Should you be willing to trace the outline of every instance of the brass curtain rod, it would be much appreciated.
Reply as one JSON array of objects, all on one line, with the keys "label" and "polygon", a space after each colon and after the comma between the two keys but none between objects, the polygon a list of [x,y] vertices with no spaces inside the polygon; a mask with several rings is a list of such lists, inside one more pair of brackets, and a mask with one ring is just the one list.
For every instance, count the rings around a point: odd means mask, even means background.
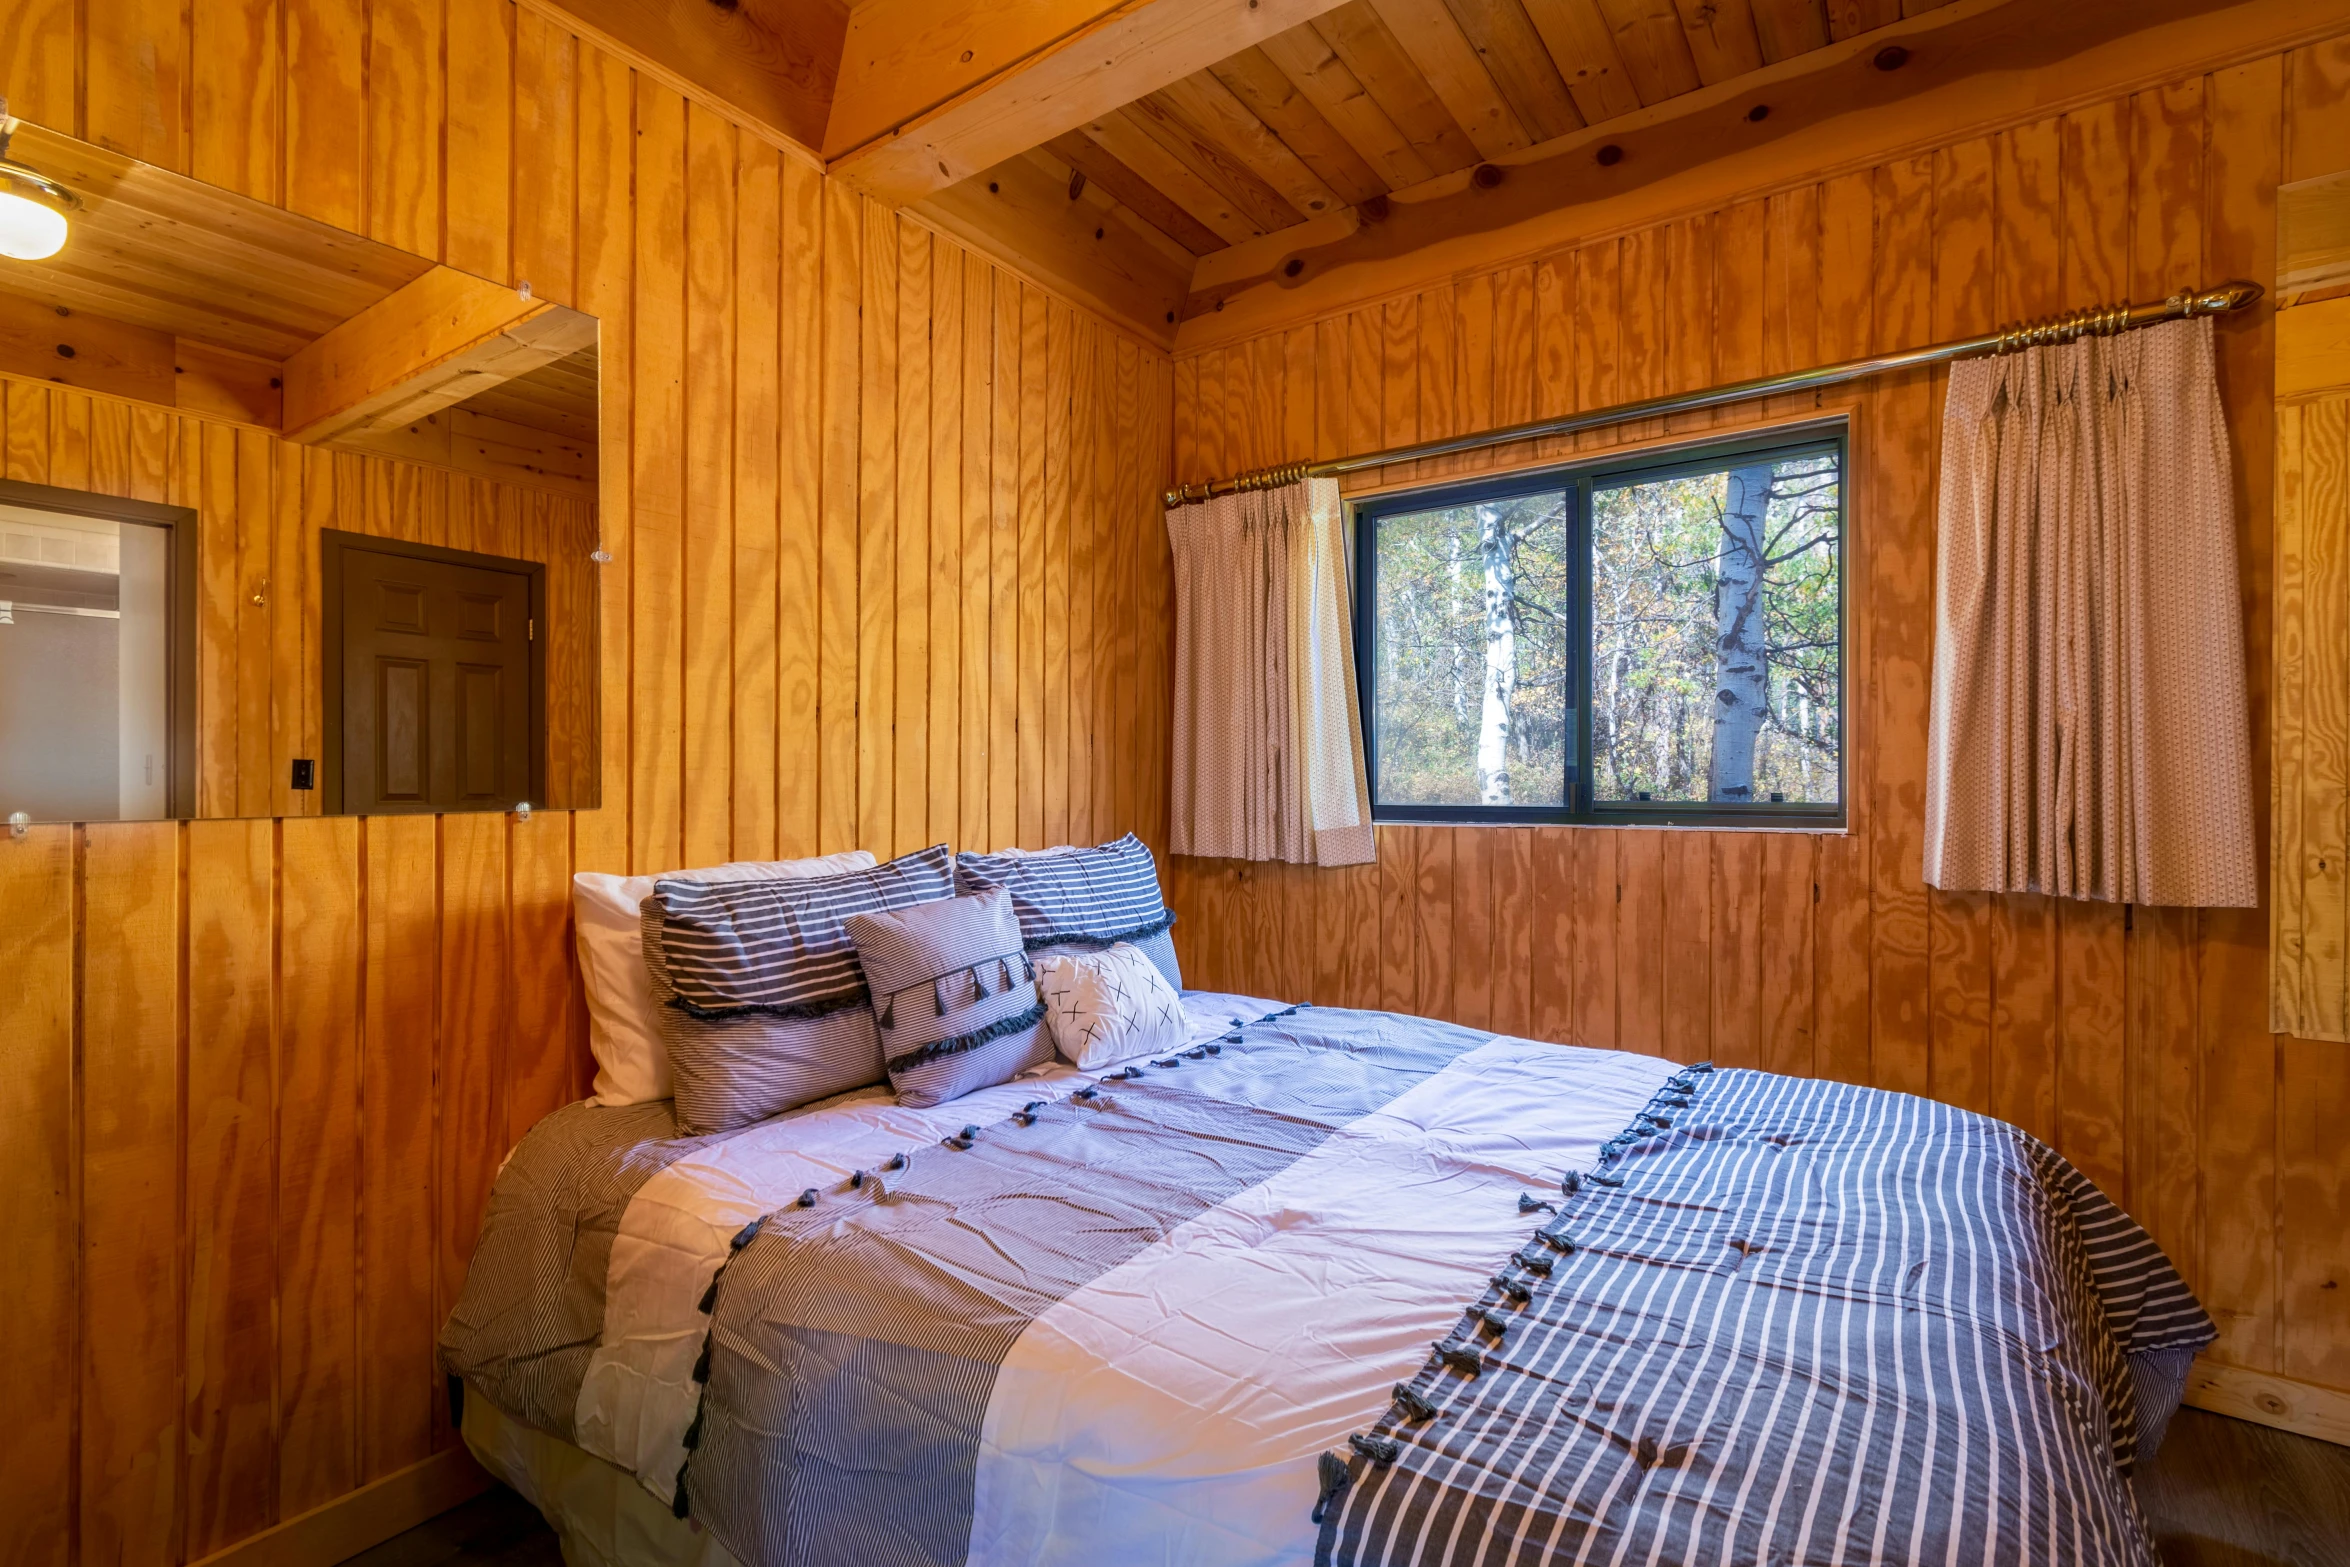
[{"label": "brass curtain rod", "polygon": [[2151,304],[2100,306],[2009,327],[1975,337],[1609,407],[1320,462],[1292,463],[1167,490],[1162,497],[1168,509],[1238,492],[1278,487],[1310,477],[1334,477],[1386,466],[1844,383],[1888,372],[2119,332],[2168,320],[2229,313],[2254,303],[2265,291],[2256,283],[2236,281],[2197,291],[2183,291]]}]

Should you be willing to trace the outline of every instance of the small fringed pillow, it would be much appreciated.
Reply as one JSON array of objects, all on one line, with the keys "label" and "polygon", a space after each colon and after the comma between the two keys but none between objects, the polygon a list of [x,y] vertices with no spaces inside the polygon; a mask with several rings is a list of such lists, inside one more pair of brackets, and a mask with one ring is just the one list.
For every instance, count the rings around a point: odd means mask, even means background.
[{"label": "small fringed pillow", "polygon": [[1119,943],[1099,952],[1040,954],[1034,960],[1054,1042],[1063,1058],[1082,1069],[1095,1072],[1136,1057],[1174,1053],[1188,1042],[1188,1023],[1178,994],[1148,954],[1133,944]]},{"label": "small fringed pillow", "polygon": [[901,1103],[911,1107],[936,1106],[1050,1062],[1053,1042],[1009,894],[996,890],[892,911],[851,916],[844,922],[854,942],[880,1031],[884,1063]]}]

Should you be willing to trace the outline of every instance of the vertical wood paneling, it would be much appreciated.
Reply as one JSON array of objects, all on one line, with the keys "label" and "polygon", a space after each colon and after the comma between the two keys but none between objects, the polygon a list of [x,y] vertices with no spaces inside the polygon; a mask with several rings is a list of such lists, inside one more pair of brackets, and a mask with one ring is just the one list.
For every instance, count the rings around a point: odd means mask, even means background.
[{"label": "vertical wood paneling", "polygon": [[283,90],[281,10],[273,0],[211,0],[187,12],[191,94],[190,172],[199,180],[265,201],[278,200],[282,163]]},{"label": "vertical wood paneling", "polygon": [[974,843],[977,835],[965,832],[961,788],[963,768],[963,661],[966,651],[962,633],[965,560],[963,442],[965,259],[955,246],[941,241],[931,256],[932,315],[929,330],[932,353],[929,472],[928,667],[925,696],[928,732],[924,761],[926,826],[916,836],[923,841]]},{"label": "vertical wood paneling", "polygon": [[348,1491],[358,1483],[357,1304],[351,1284],[358,1258],[360,961],[363,942],[358,822],[348,819],[284,822],[281,839],[277,1232],[281,1275],[279,1365],[282,1440],[277,1502],[279,1517],[293,1517]]},{"label": "vertical wood paneling", "polygon": [[783,275],[778,310],[781,338],[778,350],[780,453],[778,474],[776,796],[779,855],[798,858],[818,852],[821,745],[807,745],[808,736],[819,736],[819,624],[822,499],[829,491],[818,481],[825,452],[823,400],[831,383],[822,372],[825,352],[822,248],[825,195],[821,176],[795,158],[784,158],[779,172]]},{"label": "vertical wood paneling", "polygon": [[668,673],[681,687],[682,800],[681,864],[705,865],[733,858],[734,723],[735,495],[736,209],[739,171],[734,127],[698,104],[685,105],[683,456],[682,574],[678,580],[679,666]]},{"label": "vertical wood paneling", "polygon": [[895,433],[895,533],[890,575],[895,587],[888,612],[894,634],[894,717],[890,763],[890,831],[886,840],[893,852],[913,851],[928,843],[928,783],[930,653],[930,534],[932,234],[910,223],[899,227],[893,258],[898,280]]},{"label": "vertical wood paneling", "polygon": [[[510,1086],[504,1070],[515,990],[508,925],[508,817],[476,813],[439,819],[439,1008],[434,1139],[435,1191],[432,1323],[445,1322],[457,1299],[492,1177],[504,1153],[504,1098]],[[434,1446],[446,1445],[448,1412],[442,1387],[433,1405]]]},{"label": "vertical wood paneling", "polygon": [[[573,218],[577,203],[578,155],[576,82],[579,63],[579,42],[542,13],[518,6],[514,11],[513,138],[512,269],[515,283],[530,283],[535,296],[577,305]],[[289,17],[294,6],[320,4],[323,0],[288,0]]]},{"label": "vertical wood paneling", "polygon": [[[182,829],[171,823],[93,824],[87,828],[83,866],[84,972],[113,975],[117,982],[86,991],[83,1002],[82,1123],[82,1341],[86,1344],[163,1346],[162,1354],[84,1354],[81,1369],[80,1527],[83,1557],[97,1562],[152,1563],[176,1559],[182,1452],[180,1394],[183,1282],[178,1264],[181,1205],[180,949]],[[24,996],[9,996],[8,1016],[16,1018]]]},{"label": "vertical wood paneling", "polygon": [[859,304],[864,263],[861,200],[841,185],[826,184],[823,195],[822,486],[818,668],[818,853],[840,852],[859,845],[858,788],[859,766],[859,414],[861,393]]},{"label": "vertical wood paneling", "polygon": [[962,738],[957,843],[1000,842],[992,830],[990,794],[995,742],[991,714],[996,692],[992,666],[993,606],[993,501],[997,389],[995,274],[974,258],[964,258],[963,370],[958,380],[963,409],[960,578],[961,678],[956,712]]},{"label": "vertical wood paneling", "polygon": [[[634,245],[631,510],[629,715],[630,843],[633,864],[665,866],[682,865],[685,792],[684,514],[688,399],[686,384],[687,108],[681,96],[639,77],[634,91],[636,189]],[[697,776],[691,785],[697,792],[710,780]]]},{"label": "vertical wood paneling", "polygon": [[[515,225],[514,144],[516,114],[524,111],[516,93],[516,28],[525,13],[518,6],[446,5],[443,15],[446,112],[443,144],[446,164],[444,262],[454,267],[503,283],[513,279],[512,239]],[[525,192],[524,204],[546,200],[550,193],[541,188]]]},{"label": "vertical wood paneling", "polygon": [[731,571],[730,634],[730,759],[732,770],[730,854],[739,859],[776,858],[780,761],[777,716],[782,614],[778,596],[780,406],[781,169],[775,150],[743,137],[738,144],[733,310]]},{"label": "vertical wood paneling", "polygon": [[880,849],[892,844],[894,746],[897,477],[898,293],[898,217],[868,201],[862,209],[862,306],[859,315],[861,413],[859,422],[856,687],[856,842]]},{"label": "vertical wood paneling", "polygon": [[365,230],[368,236],[413,253],[437,258],[441,255],[443,172],[441,131],[446,119],[446,77],[441,67],[445,45],[443,0],[368,0],[365,11],[368,34],[364,58],[365,145],[367,149]]},{"label": "vertical wood paneling", "polygon": [[435,1159],[433,1099],[439,1026],[438,850],[435,820],[417,816],[368,820],[362,830],[366,908],[361,1064],[362,1144],[359,1335],[366,1348],[360,1378],[360,1479],[375,1480],[423,1459],[432,1450],[435,1389],[433,1292]]},{"label": "vertical wood paneling", "polygon": [[[46,88],[49,101],[66,112],[50,124],[70,123],[74,78],[81,77],[84,134],[96,144],[178,172],[188,172],[189,61],[186,16],[182,0],[124,0],[94,7],[79,6],[85,46],[78,60],[64,61],[45,51],[42,64],[62,73]],[[54,13],[34,18],[55,29],[64,19]],[[259,5],[233,5],[222,8],[259,11]],[[10,82],[12,100],[19,89]]]},{"label": "vertical wood paneling", "polygon": [[187,1553],[199,1557],[265,1527],[276,1517],[274,1137],[274,827],[269,821],[199,821],[188,826],[187,1043],[186,1415],[189,1450]]},{"label": "vertical wood paneling", "polygon": [[[1865,744],[1869,752],[1872,913],[1872,1053],[1876,1083],[1910,1092],[1930,1092],[1928,900],[1922,880],[1923,805],[1933,546],[1931,467],[1936,428],[1930,376],[1916,371],[1879,379],[1869,390],[1876,461],[1865,461],[1854,496],[1873,525],[1861,569],[1868,627]],[[1875,195],[1877,215],[1873,347],[1880,352],[1921,345],[1931,339],[1933,160],[1918,157],[1878,169]]]},{"label": "vertical wood paneling", "polygon": [[[0,1015],[9,1019],[12,1070],[0,1075],[0,1193],[21,1243],[12,1248],[10,1287],[0,1291],[0,1327],[20,1349],[12,1381],[21,1400],[16,1416],[0,1426],[0,1445],[11,1515],[22,1542],[14,1559],[44,1567],[67,1562],[74,1503],[77,1244],[72,1131],[74,1120],[74,828],[40,825],[20,841],[0,840],[0,924],[11,933],[11,961],[0,966]],[[152,1500],[134,1494],[127,1503],[141,1512]]]}]

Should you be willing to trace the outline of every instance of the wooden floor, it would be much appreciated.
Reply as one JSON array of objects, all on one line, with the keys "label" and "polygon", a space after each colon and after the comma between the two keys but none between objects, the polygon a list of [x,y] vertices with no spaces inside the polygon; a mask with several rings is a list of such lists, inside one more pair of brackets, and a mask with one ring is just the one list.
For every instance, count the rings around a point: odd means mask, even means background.
[{"label": "wooden floor", "polygon": [[[2157,1536],[2164,1567],[2350,1567],[2350,1449],[2190,1409],[2180,1411],[2158,1459],[2136,1482],[2139,1496]],[[348,1567],[560,1567],[556,1538],[526,1502],[502,1487],[353,1559]]]},{"label": "wooden floor", "polygon": [[483,1495],[351,1559],[344,1567],[563,1567],[557,1538],[531,1505],[501,1485]]},{"label": "wooden floor", "polygon": [[2350,1567],[2350,1449],[2191,1409],[2181,1409],[2157,1459],[2136,1481],[2139,1498],[2155,1531],[2164,1567]]}]

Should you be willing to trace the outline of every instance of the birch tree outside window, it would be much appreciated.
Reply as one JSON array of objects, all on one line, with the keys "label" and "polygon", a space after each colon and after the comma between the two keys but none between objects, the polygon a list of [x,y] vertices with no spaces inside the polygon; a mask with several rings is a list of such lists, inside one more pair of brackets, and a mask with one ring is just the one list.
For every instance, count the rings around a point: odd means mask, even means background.
[{"label": "birch tree outside window", "polygon": [[1843,820],[1843,666],[1844,450],[1841,431],[1802,440],[1715,445],[1627,463],[1553,470],[1376,498],[1358,507],[1358,647],[1375,814],[1383,819],[1427,821],[1687,821],[1830,826]]}]

